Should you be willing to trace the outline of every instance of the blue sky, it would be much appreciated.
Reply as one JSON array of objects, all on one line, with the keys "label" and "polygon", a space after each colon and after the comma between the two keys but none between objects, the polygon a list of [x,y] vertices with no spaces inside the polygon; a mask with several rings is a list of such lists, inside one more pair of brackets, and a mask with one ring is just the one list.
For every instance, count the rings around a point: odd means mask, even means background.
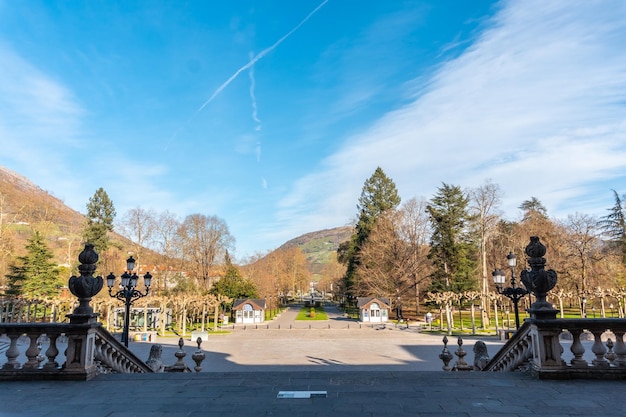
[{"label": "blue sky", "polygon": [[224,218],[235,238],[238,258],[269,250],[302,233],[349,224],[356,217],[356,205],[363,183],[379,165],[395,182],[403,199],[432,196],[442,182],[474,188],[490,179],[504,191],[503,210],[508,218],[517,219],[519,203],[535,195],[555,218],[578,212],[602,216],[613,203],[611,188],[626,193],[626,2],[621,0],[585,1],[415,1],[309,0],[287,1],[0,1],[0,164],[25,176],[78,211],[85,212],[85,204],[99,186],[105,188],[120,215],[134,207],[174,212],[181,218],[195,212]]}]

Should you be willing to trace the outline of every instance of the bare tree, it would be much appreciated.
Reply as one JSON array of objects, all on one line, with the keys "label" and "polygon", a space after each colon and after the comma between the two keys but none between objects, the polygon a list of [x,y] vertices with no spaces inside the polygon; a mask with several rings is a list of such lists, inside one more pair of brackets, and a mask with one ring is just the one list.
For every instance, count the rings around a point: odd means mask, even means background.
[{"label": "bare tree", "polygon": [[136,207],[126,212],[121,218],[118,223],[118,229],[119,233],[133,242],[133,251],[137,259],[141,259],[141,255],[143,248],[151,246],[156,226],[156,213],[152,210],[146,210],[140,207]]},{"label": "bare tree", "polygon": [[481,290],[481,309],[483,328],[485,330],[488,323],[489,302],[487,295],[489,291],[489,280],[490,274],[487,265],[488,244],[496,229],[501,217],[499,210],[501,202],[501,191],[498,185],[491,182],[491,180],[487,180],[484,185],[470,191],[470,210],[473,220],[473,226],[478,237],[479,243],[481,278],[480,288]]},{"label": "bare tree", "polygon": [[360,292],[380,296],[385,296],[395,299],[396,309],[401,316],[402,298],[410,290],[416,301],[416,312],[419,312],[419,284],[428,277],[430,263],[427,259],[428,249],[427,243],[428,233],[428,222],[425,212],[426,202],[413,199],[408,201],[402,209],[397,211],[388,210],[380,216],[367,241],[362,247],[357,272],[360,278]]},{"label": "bare tree", "polygon": [[223,259],[226,250],[234,248],[234,240],[229,231],[228,227],[224,221],[216,216],[208,216],[200,214],[193,214],[187,216],[178,229],[178,235],[183,257],[188,263],[189,271],[199,284],[205,290],[209,289],[211,284],[210,280],[213,268],[216,264],[218,259]]},{"label": "bare tree", "polygon": [[421,199],[411,198],[401,207],[402,219],[400,230],[400,238],[407,243],[412,260],[411,264],[412,268],[410,284],[414,289],[416,308],[416,314],[419,314],[420,296],[420,284],[424,282],[429,276],[431,271],[431,263],[427,259],[429,250],[428,241],[431,232],[429,220],[426,209],[427,203],[425,199]]},{"label": "bare tree", "polygon": [[176,259],[180,260],[182,257],[180,253],[180,245],[177,245],[177,241],[178,231],[181,225],[176,215],[166,210],[158,215],[154,231],[154,248],[159,252],[163,259],[165,265],[160,269],[159,274],[161,279],[157,279],[157,284],[161,290],[168,289],[173,276],[178,273],[180,268],[172,268],[172,262]]},{"label": "bare tree", "polygon": [[[589,295],[593,292],[588,284],[589,277],[589,273],[593,268],[596,262],[602,260],[601,251],[601,242],[600,238],[601,232],[598,219],[592,216],[584,214],[577,213],[573,215],[569,215],[563,224],[564,230],[563,240],[569,262],[568,275],[575,277],[575,283],[574,287],[578,289],[577,294],[586,300]],[[586,315],[584,301],[580,304],[582,316]]]}]

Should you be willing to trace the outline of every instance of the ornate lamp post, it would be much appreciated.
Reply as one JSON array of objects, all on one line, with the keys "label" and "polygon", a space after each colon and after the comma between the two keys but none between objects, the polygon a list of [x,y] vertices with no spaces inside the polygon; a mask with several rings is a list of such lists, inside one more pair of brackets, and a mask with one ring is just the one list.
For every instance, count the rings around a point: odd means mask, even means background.
[{"label": "ornate lamp post", "polygon": [[530,292],[525,288],[519,287],[518,288],[515,275],[516,257],[511,251],[507,256],[507,263],[511,270],[511,287],[503,288],[506,278],[505,274],[499,269],[494,270],[492,274],[496,288],[498,293],[508,298],[513,302],[516,325],[516,329],[519,329],[520,325],[519,318],[519,309],[518,307],[519,301]]},{"label": "ornate lamp post", "polygon": [[132,256],[127,259],[127,269],[121,276],[121,288],[118,292],[114,293],[111,291],[117,277],[111,272],[107,277],[107,284],[109,291],[109,295],[114,298],[124,301],[125,305],[125,310],[124,327],[122,337],[122,341],[126,347],[128,347],[130,312],[130,308],[134,301],[147,295],[151,284],[152,276],[148,271],[144,276],[145,293],[142,293],[136,289],[136,287],[138,280],[138,275],[133,272],[135,265],[135,261]]}]

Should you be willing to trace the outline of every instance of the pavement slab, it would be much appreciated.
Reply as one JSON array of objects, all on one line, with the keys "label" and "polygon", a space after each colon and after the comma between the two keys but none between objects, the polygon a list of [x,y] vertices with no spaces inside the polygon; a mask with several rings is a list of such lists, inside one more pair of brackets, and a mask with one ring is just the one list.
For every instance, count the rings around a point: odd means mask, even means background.
[{"label": "pavement slab", "polygon": [[[228,335],[211,335],[201,346],[207,355],[201,373],[123,374],[100,375],[90,381],[0,381],[0,417],[55,417],[59,416],[120,417],[143,416],[167,417],[222,416],[300,416],[305,417],[340,416],[495,417],[520,417],[543,416],[566,417],[600,415],[604,417],[624,416],[626,408],[625,381],[542,381],[523,373],[442,372],[438,356],[442,348],[441,336],[434,336],[393,326],[360,326],[337,313],[330,318],[350,327],[334,328],[326,324],[296,329],[293,324],[294,308],[264,327],[237,327]],[[157,338],[163,346],[163,361],[169,365],[176,361],[177,338]],[[277,398],[280,391],[326,391],[326,397],[298,398]],[[467,338],[464,345],[469,354],[466,360],[471,363],[474,339],[486,340],[493,355],[502,343],[494,338]],[[129,348],[141,358],[147,359],[151,343],[130,342]],[[188,365],[192,366],[191,356],[198,346],[187,337],[184,348]],[[451,343],[450,350],[456,350],[456,343]]]},{"label": "pavement slab", "polygon": [[[305,372],[251,372],[217,373],[102,375],[89,382],[57,381],[0,382],[0,416],[78,416],[109,417],[132,416],[363,416],[492,416],[522,417],[551,415],[556,416],[623,416],[626,408],[626,398],[621,394],[626,385],[616,381],[541,381],[523,373],[437,372],[424,371],[419,372],[359,371],[327,372],[309,371]],[[278,392],[299,390],[327,391],[327,397],[279,399]]]}]

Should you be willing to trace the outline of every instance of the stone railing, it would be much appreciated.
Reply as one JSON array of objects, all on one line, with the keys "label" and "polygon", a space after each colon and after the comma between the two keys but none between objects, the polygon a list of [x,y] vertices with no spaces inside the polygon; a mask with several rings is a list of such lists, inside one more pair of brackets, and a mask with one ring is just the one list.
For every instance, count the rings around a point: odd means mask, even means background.
[{"label": "stone railing", "polygon": [[[56,379],[89,380],[99,373],[108,372],[128,373],[133,372],[153,372],[148,366],[120,343],[98,323],[71,324],[59,323],[0,323],[0,336],[9,338],[9,346],[5,353],[6,359],[0,368],[0,379]],[[26,343],[21,350],[19,343]]]},{"label": "stone railing", "polygon": [[[557,285],[557,274],[553,269],[546,270],[546,246],[541,243],[539,236],[531,236],[525,251],[530,268],[522,270],[520,276],[525,289],[519,293],[533,293],[535,301],[528,310],[530,317],[490,361],[484,343],[478,341],[474,348],[474,352],[484,352],[475,361],[474,366],[468,365],[463,358],[466,354],[459,339],[459,350],[455,353],[459,358],[456,365],[449,367],[452,357],[447,347],[447,339],[444,339],[444,348],[440,356],[444,364],[444,370],[459,370],[508,371],[525,368],[540,378],[551,379],[570,379],[574,378],[597,379],[626,379],[626,346],[624,342],[626,319],[556,319],[558,312],[547,299],[547,294]],[[512,269],[511,287],[506,288],[507,292],[501,292],[514,302],[516,314],[519,299],[516,295],[521,287],[516,287],[514,273],[515,255],[510,253],[507,260]],[[569,352],[564,355],[564,345],[571,341]],[[590,352],[585,348],[585,344],[591,345]],[[477,349],[479,342],[483,347]]]},{"label": "stone railing", "polygon": [[626,345],[623,340],[626,329],[626,319],[556,319],[542,320],[532,319],[527,321],[494,356],[483,370],[488,371],[511,371],[526,367],[539,378],[550,379],[626,379]]},{"label": "stone railing", "polygon": [[[0,357],[0,380],[32,379],[55,379],[88,380],[101,373],[192,372],[183,362],[186,354],[183,350],[184,341],[179,339],[179,349],[175,354],[177,361],[173,366],[164,366],[160,357],[162,349],[161,345],[152,345],[151,355],[146,364],[118,341],[97,321],[99,315],[95,313],[89,302],[102,288],[104,282],[101,276],[94,277],[98,256],[92,244],[86,243],[85,248],[78,256],[80,276],[71,276],[68,282],[69,291],[78,298],[78,304],[71,314],[66,315],[70,323],[35,323],[29,321],[37,319],[39,301],[23,303],[19,300],[0,300],[0,338],[8,338],[9,342],[5,352],[6,362]],[[198,350],[191,356],[196,365],[193,369],[199,373],[202,369],[201,363],[207,357],[201,349],[201,338],[197,338]],[[131,300],[126,298],[126,313],[128,317]],[[24,306],[26,306],[26,323],[22,323]],[[47,317],[45,305],[42,309],[41,317]],[[52,320],[57,318],[57,310],[53,309]],[[0,342],[0,355],[5,347]]]},{"label": "stone railing", "polygon": [[516,333],[515,332],[502,348],[498,351],[482,371],[493,371],[497,372],[518,370],[528,365],[529,361],[533,356],[531,345],[532,341],[530,332],[531,326],[527,320]]},{"label": "stone railing", "polygon": [[110,334],[110,333],[101,327],[97,327],[95,335],[94,356],[94,361],[98,369],[98,374],[111,373],[152,373],[153,371],[150,367]]},{"label": "stone railing", "polygon": [[[530,333],[532,338],[533,356],[530,363],[532,371],[541,378],[560,379],[582,378],[591,379],[626,379],[626,346],[624,342],[624,335],[626,331],[626,320],[622,319],[553,319],[551,320],[532,320],[530,324]],[[571,339],[570,353],[572,357],[567,363],[563,358],[564,349],[561,341]],[[591,346],[588,353],[583,343],[588,341]],[[584,359],[585,353],[592,360]]]}]

